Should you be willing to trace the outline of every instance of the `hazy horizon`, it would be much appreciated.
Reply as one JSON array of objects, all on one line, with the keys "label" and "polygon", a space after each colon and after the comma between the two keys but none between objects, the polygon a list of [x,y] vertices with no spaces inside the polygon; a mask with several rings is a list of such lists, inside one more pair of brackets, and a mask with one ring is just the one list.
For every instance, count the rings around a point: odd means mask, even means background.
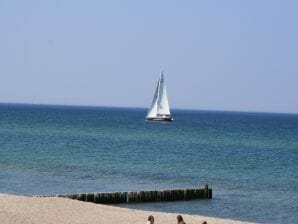
[{"label": "hazy horizon", "polygon": [[125,2],[109,1],[45,1],[29,0],[24,2],[0,0],[0,103],[7,103],[121,107],[149,108],[159,74],[164,69],[170,105],[170,108],[200,110],[286,113],[298,113],[298,65],[297,61],[298,57],[298,2],[289,0],[239,1],[234,0],[220,1],[180,1],[144,2],[130,0]]},{"label": "hazy horizon", "polygon": [[[148,110],[148,107],[142,107],[134,106],[136,107],[130,106],[122,106],[106,105],[102,105],[72,104],[57,104],[37,103],[21,103],[15,102],[17,103],[9,102],[0,102],[0,105],[11,105],[20,106],[18,105],[27,106],[48,107],[71,107],[100,108],[105,108],[126,109],[135,109]],[[207,109],[181,108],[177,108],[173,107],[175,108],[171,108],[171,112],[174,117],[176,115],[172,112],[177,110],[182,111],[202,111],[217,112],[246,113],[258,113],[263,114],[261,113],[268,114],[281,114],[298,115],[298,113],[294,112],[281,112],[261,111],[255,111],[235,110],[229,110],[211,109]]]}]

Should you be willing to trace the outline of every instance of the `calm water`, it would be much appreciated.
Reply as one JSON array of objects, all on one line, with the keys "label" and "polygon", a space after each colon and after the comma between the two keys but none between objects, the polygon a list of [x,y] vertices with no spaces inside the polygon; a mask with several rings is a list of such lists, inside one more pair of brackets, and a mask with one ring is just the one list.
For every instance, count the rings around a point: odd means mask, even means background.
[{"label": "calm water", "polygon": [[19,194],[41,194],[100,191],[118,191],[193,187],[207,183],[213,188],[215,199],[184,202],[138,204],[128,205],[134,208],[211,216],[264,223],[298,223],[298,115],[250,113],[242,113],[174,110],[175,122],[166,124],[162,123],[148,123],[144,121],[146,111],[141,109],[49,106],[15,105],[0,104],[0,192]]}]

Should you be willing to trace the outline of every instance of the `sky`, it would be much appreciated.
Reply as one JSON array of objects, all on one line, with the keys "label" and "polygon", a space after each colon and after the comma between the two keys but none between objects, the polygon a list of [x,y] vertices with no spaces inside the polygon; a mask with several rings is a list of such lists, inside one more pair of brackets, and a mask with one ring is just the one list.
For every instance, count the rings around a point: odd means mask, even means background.
[{"label": "sky", "polygon": [[277,0],[249,0],[245,1],[233,0],[177,1],[173,0],[153,1],[131,0],[121,1],[61,0],[27,1],[0,0],[0,103],[24,103],[140,107],[149,108],[160,72],[164,71],[171,108],[210,110],[275,112],[298,113],[298,1]]}]

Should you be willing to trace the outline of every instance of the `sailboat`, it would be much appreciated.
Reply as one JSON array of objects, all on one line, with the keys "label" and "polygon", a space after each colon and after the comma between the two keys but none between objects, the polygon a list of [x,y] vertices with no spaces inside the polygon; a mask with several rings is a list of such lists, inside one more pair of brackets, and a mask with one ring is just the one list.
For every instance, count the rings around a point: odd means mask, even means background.
[{"label": "sailboat", "polygon": [[151,121],[169,121],[167,122],[173,121],[173,117],[171,115],[169,105],[166,88],[164,76],[163,72],[161,72],[154,95],[152,102],[147,114],[146,119],[146,120]]}]

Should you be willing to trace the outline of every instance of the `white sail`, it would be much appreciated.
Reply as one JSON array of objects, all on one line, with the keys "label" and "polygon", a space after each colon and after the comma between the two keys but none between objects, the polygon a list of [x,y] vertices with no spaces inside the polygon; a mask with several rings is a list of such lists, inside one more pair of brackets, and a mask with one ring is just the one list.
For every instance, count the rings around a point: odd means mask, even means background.
[{"label": "white sail", "polygon": [[166,115],[170,115],[169,103],[168,101],[166,88],[164,78],[164,76],[162,72],[158,81],[157,85],[152,102],[150,107],[148,111],[147,118],[155,118],[159,116]]},{"label": "white sail", "polygon": [[157,114],[162,115],[170,115],[170,112],[168,99],[167,94],[166,87],[163,74],[162,72],[160,77],[159,84],[159,94],[158,101],[157,106],[158,104],[157,110]]},{"label": "white sail", "polygon": [[157,86],[155,91],[153,99],[150,107],[149,108],[147,115],[147,118],[153,118],[157,116],[157,106],[159,91],[159,81],[161,80],[158,80]]}]

